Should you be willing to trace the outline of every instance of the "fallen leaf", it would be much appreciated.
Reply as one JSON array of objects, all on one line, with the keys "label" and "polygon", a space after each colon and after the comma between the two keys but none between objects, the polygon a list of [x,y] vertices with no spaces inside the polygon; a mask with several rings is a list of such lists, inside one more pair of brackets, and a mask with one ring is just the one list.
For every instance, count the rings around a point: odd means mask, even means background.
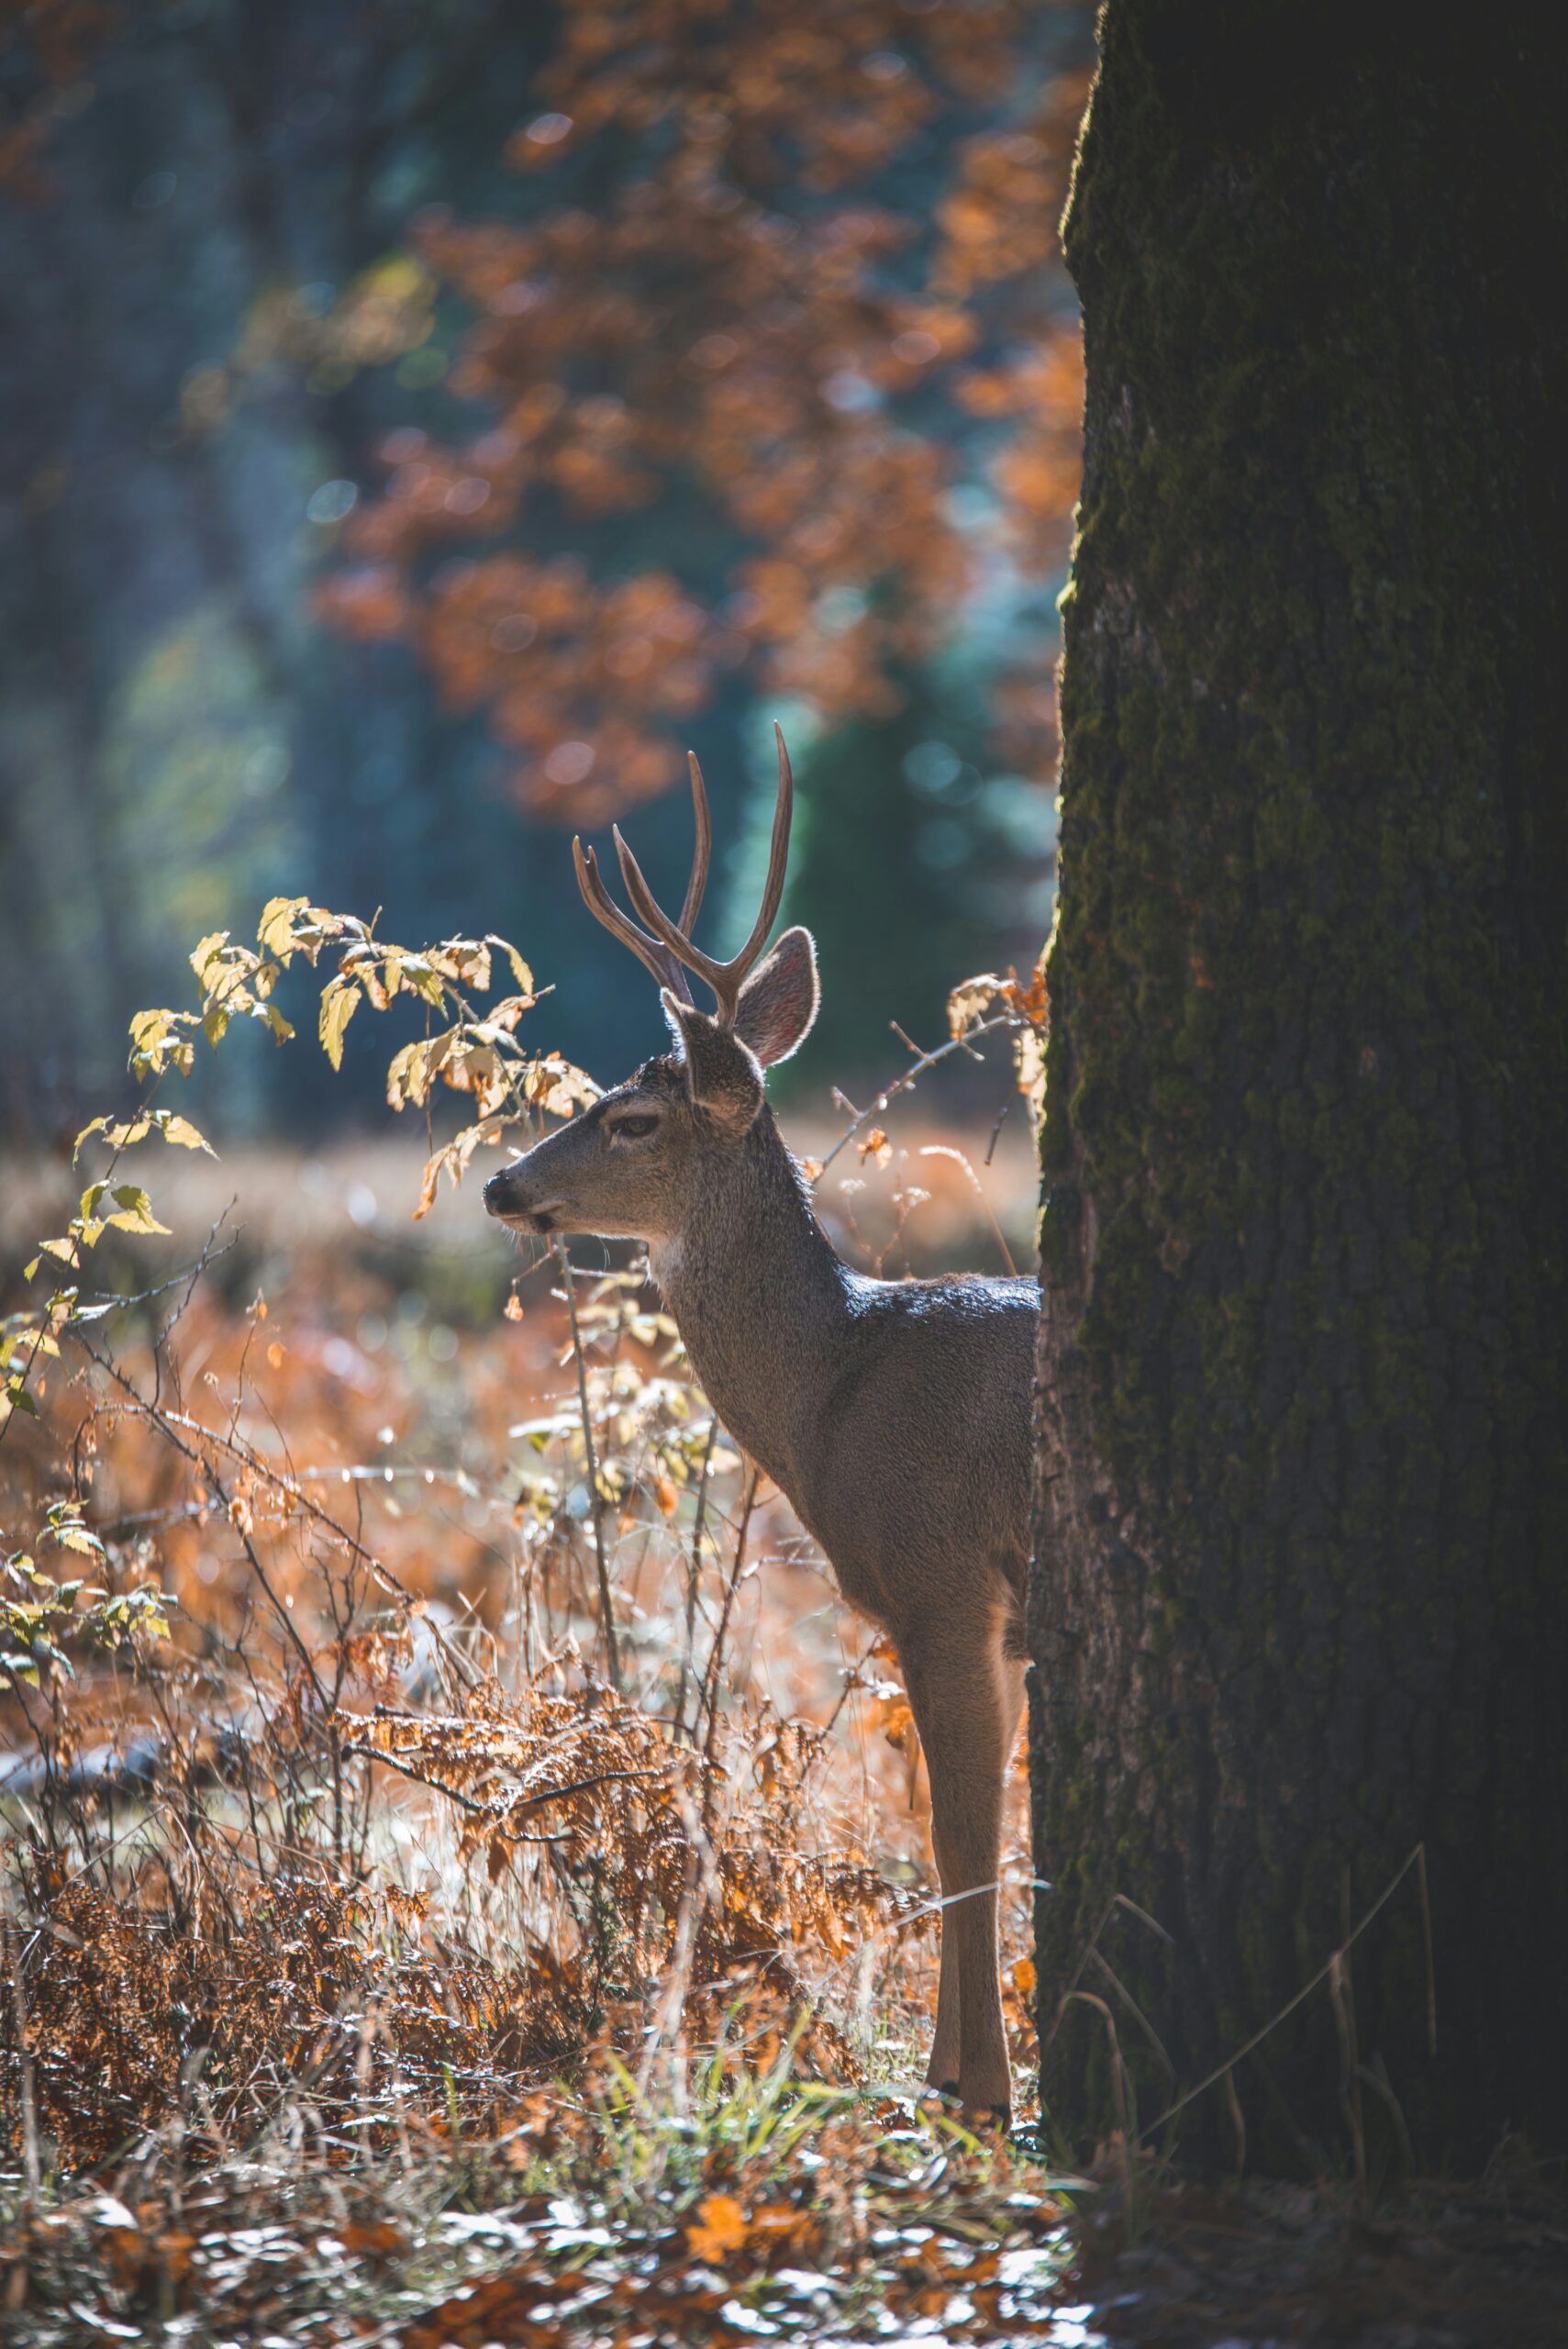
[{"label": "fallen leaf", "polygon": [[705,2198],[697,2206],[698,2220],[685,2228],[688,2246],[695,2258],[721,2265],[727,2254],[745,2246],[750,2226],[743,2207],[731,2196],[717,2195]]}]

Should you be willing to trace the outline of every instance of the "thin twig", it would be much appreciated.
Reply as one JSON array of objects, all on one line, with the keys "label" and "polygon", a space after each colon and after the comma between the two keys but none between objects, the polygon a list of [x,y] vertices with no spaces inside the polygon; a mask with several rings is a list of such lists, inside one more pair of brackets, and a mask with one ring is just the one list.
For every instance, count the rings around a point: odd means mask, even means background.
[{"label": "thin twig", "polygon": [[1417,1845],[1355,1927],[1313,1975],[1275,2015],[1210,2074],[1170,2105],[1139,2132],[1140,2138],[1154,2132],[1213,2086],[1267,2038],[1295,2009],[1340,1965],[1349,1950],[1370,1925],[1413,1867],[1424,1865],[1424,1843]]},{"label": "thin twig", "polygon": [[1008,1244],[989,1198],[971,1162],[963,1152],[951,1145],[933,1144],[922,1147],[918,1154],[923,1158],[940,1157],[958,1163],[965,1174],[988,1219],[1010,1276],[1017,1277],[1017,1268]]},{"label": "thin twig", "polygon": [[41,2185],[41,2167],[34,2064],[29,2040],[26,1998],[20,1960],[19,1932],[13,1929],[9,1878],[0,1872],[0,1934],[3,1938],[10,1976],[18,2055],[25,2188],[28,2207],[31,2211],[38,2209]]},{"label": "thin twig", "polygon": [[883,1635],[876,1631],[868,1642],[856,1664],[842,1673],[843,1687],[824,1728],[824,1736],[830,1735],[851,1695],[864,1686],[861,1676],[866,1665],[875,1653],[878,1643]]},{"label": "thin twig", "polygon": [[[703,1697],[707,1708],[708,1721],[704,1751],[705,1762],[713,1765],[717,1732],[717,1686],[724,1644],[733,1604],[744,1565],[747,1540],[760,1478],[760,1471],[753,1464],[746,1485],[736,1543],[735,1560],[705,1676]],[[705,1815],[712,1769],[705,1775]]]},{"label": "thin twig", "polygon": [[694,1663],[695,1623],[710,1466],[717,1431],[717,1420],[716,1413],[710,1419],[709,1429],[701,1461],[687,1578],[684,1631],[673,1725],[675,1742],[679,1742],[684,1733],[685,1695]]},{"label": "thin twig", "polygon": [[958,1051],[964,1051],[978,1058],[972,1049],[977,1040],[1000,1030],[1018,1026],[1017,1015],[1006,1013],[994,1016],[919,1056],[912,1065],[878,1095],[870,1107],[857,1114],[822,1162],[822,1172],[827,1170],[862,1128],[873,1118],[884,1113],[895,1097],[912,1087],[921,1074]]},{"label": "thin twig", "polygon": [[[220,1248],[212,1244],[229,1209],[226,1208],[212,1229],[208,1241],[195,1261],[166,1279],[141,1291],[127,1294],[106,1290],[95,1292],[83,1300],[88,1306],[102,1308],[108,1311],[127,1310],[151,1301],[177,1287],[187,1286],[207,1269],[209,1265],[232,1251],[238,1244],[238,1235],[228,1239]],[[161,1334],[160,1343],[170,1333],[167,1328]]]},{"label": "thin twig", "polygon": [[602,1502],[599,1489],[588,1394],[585,1361],[575,1303],[573,1272],[564,1242],[558,1238],[552,1241],[565,1291],[575,1365],[586,1463],[590,1510],[603,1624],[606,1639],[610,1684],[618,1695],[622,1691],[622,1683],[604,1536]]},{"label": "thin twig", "polygon": [[[195,1437],[202,1446],[213,1445],[241,1463],[339,1541],[352,1558],[361,1563],[384,1591],[413,1607],[417,1598],[402,1579],[345,1526],[303,1490],[296,1475],[275,1465],[238,1434],[216,1429],[183,1411],[175,1411],[150,1400],[112,1358],[98,1352],[76,1328],[66,1332],[128,1397],[131,1408],[140,1413],[173,1448],[205,1474],[210,1473],[208,1453],[183,1440],[181,1430]],[[437,1643],[469,1687],[476,1687],[482,1676],[431,1617],[425,1620]]]}]

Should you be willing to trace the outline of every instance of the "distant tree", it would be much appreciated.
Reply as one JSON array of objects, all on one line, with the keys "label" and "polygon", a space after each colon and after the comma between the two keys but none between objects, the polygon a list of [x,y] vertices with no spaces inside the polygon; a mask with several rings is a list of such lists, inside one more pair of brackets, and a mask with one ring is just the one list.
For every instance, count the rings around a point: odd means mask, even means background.
[{"label": "distant tree", "polygon": [[0,194],[27,203],[42,200],[50,185],[47,150],[50,129],[57,117],[74,104],[94,53],[114,28],[116,11],[107,0],[6,0],[0,7]]},{"label": "distant tree", "polygon": [[[0,11],[0,304],[13,329],[0,345],[0,427],[8,490],[0,506],[0,872],[12,974],[11,1019],[0,1042],[0,1087],[25,1110],[15,1130],[73,1128],[123,1066],[125,1022],[137,1006],[182,984],[183,938],[239,918],[272,885],[387,907],[389,921],[433,935],[473,917],[474,863],[506,872],[495,918],[514,920],[520,870],[516,817],[488,786],[494,758],[477,726],[453,729],[416,665],[384,648],[353,648],[309,621],[308,596],[339,508],[389,420],[439,401],[443,362],[433,279],[397,242],[409,210],[435,188],[478,205],[550,28],[491,0],[376,0],[349,10],[297,0],[174,11],[50,0]],[[234,1115],[308,1111],[316,1072],[286,1084],[260,1052],[213,1073]]]},{"label": "distant tree", "polygon": [[[1075,315],[1052,235],[1083,82],[1070,67],[1084,15],[1001,0],[983,8],[785,0],[586,0],[562,15],[559,52],[536,83],[539,110],[517,131],[510,159],[558,195],[524,195],[513,218],[425,217],[413,239],[421,260],[479,314],[449,387],[482,406],[483,424],[461,445],[410,428],[384,440],[385,493],[345,527],[351,561],[326,587],[323,607],[354,636],[413,640],[454,709],[482,709],[516,756],[515,786],[527,804],[587,824],[672,782],[689,720],[738,675],[812,703],[827,722],[886,718],[899,706],[899,678],[941,642],[983,557],[1048,569],[1060,556],[1077,477],[1079,375]],[[988,542],[951,510],[954,442],[981,437],[1006,519]],[[1054,752],[1053,699],[1035,691],[1029,771],[1047,774]]]},{"label": "distant tree", "polygon": [[[1050,593],[1077,474],[1077,312],[1053,235],[1087,15],[1015,0],[736,6],[671,0],[517,10],[498,0],[284,0],[170,11],[51,0],[0,16],[0,412],[15,497],[0,502],[0,814],[15,1019],[0,1044],[0,1082],[46,1131],[112,1085],[129,1012],[182,983],[177,938],[234,923],[260,887],[383,907],[394,932],[431,934],[493,918],[558,974],[562,1041],[589,1059],[623,992],[596,952],[539,818],[591,823],[673,777],[688,739],[706,759],[725,872],[753,696],[808,698],[824,723],[892,724],[949,637],[970,648],[995,613]],[[259,1049],[209,1073],[234,1119],[318,1119],[374,1099],[375,1070],[354,1035],[344,1087],[282,1074]],[[984,773],[1046,778],[1054,756],[1054,686],[1037,660],[988,697]],[[685,813],[674,797],[639,817],[653,865],[680,862]],[[312,590],[345,557],[326,600],[343,628],[313,625]]]},{"label": "distant tree", "polygon": [[[820,938],[824,992],[818,1019],[799,1055],[776,1072],[774,1092],[825,1091],[832,1083],[894,1074],[906,1056],[889,1019],[925,1045],[946,1034],[946,1000],[956,977],[997,958],[997,940],[1021,937],[1033,955],[1050,916],[1051,828],[1042,793],[1016,774],[995,772],[995,722],[973,671],[949,665],[893,674],[897,707],[884,714],[852,717],[806,749],[796,762],[797,818],[783,918],[809,918]],[[760,821],[749,862],[760,865],[766,850]],[[738,895],[753,876],[742,868]]]},{"label": "distant tree", "polygon": [[1065,232],[1086,321],[1085,481],[1064,629],[1062,897],[1051,963],[1032,1734],[1044,2099],[1074,2136],[1144,2127],[1207,2082],[1176,2124],[1184,2149],[1219,2163],[1481,2162],[1510,2128],[1558,2149],[1568,2141],[1568,1374],[1565,1370],[1564,640],[1560,395],[1567,357],[1562,304],[1542,299],[1538,259],[1568,228],[1563,156],[1541,10],[1480,43],[1466,21],[1366,15],[1341,43],[1317,6],[1189,8],[1173,0],[1111,0]]}]

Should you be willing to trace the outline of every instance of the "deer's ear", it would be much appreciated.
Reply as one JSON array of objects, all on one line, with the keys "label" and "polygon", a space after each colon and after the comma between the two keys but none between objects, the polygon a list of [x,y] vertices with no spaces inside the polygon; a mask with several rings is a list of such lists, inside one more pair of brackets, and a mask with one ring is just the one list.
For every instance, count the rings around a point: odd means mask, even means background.
[{"label": "deer's ear", "polygon": [[795,1052],[813,1025],[819,1007],[819,987],[814,942],[808,930],[797,926],[787,930],[746,983],[740,996],[735,1031],[764,1069],[786,1059]]},{"label": "deer's ear", "polygon": [[763,1091],[761,1069],[751,1049],[710,1016],[679,1001],[668,989],[661,990],[661,999],[671,1031],[681,1050],[685,1066],[687,1089],[693,1103],[707,1110],[722,1126],[738,1135],[748,1131],[762,1107]]}]

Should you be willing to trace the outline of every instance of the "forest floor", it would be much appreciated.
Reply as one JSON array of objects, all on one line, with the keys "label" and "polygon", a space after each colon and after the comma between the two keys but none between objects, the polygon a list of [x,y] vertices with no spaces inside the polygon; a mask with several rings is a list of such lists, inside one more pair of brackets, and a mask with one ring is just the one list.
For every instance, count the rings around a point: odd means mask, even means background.
[{"label": "forest floor", "polygon": [[1356,2216],[1352,2196],[1336,2188],[1249,2184],[1216,2188],[1169,2176],[1138,2192],[1061,2179],[1024,2153],[975,2149],[904,2100],[876,2099],[859,2112],[841,2108],[799,2144],[701,2188],[713,2152],[687,2134],[684,2159],[654,2187],[606,2163],[604,2143],[521,2191],[514,2142],[374,2176],[335,2171],[302,2146],[292,2165],[215,2163],[175,2188],[145,2178],[134,2207],[88,2180],[34,2215],[12,2211],[0,2240],[0,2308],[16,2349],[72,2349],[90,2342],[310,2349],[373,2343],[406,2349],[524,2349],[562,2340],[651,2349],[685,2343],[1036,2342],[1065,2349],[1555,2349],[1568,2339],[1568,2215],[1562,2199],[1517,2173],[1475,2188],[1404,2185]]},{"label": "forest floor", "polygon": [[[468,1191],[411,1227],[418,1153],[361,1147],[329,1159],[165,1160],[156,1199],[174,1235],[95,1261],[110,1308],[50,1363],[0,1451],[0,1550],[13,1668],[0,1719],[0,2337],[18,2349],[104,2343],[484,2349],[484,2344],[1040,2341],[1061,2349],[1524,2349],[1568,2342],[1568,2205],[1517,2148],[1477,2188],[1202,2187],[1115,2146],[1088,2178],[1029,2137],[982,2143],[917,2087],[936,1994],[934,1884],[924,1771],[893,1659],[843,1609],[777,1497],[750,1493],[649,1294],[599,1263],[574,1283],[582,1357],[573,1349],[559,1268],[499,1250]],[[1027,1165],[982,1171],[910,1149],[866,1154],[833,1206],[862,1262],[991,1264],[1028,1223]],[[1018,1767],[1002,1871],[1004,1987],[1022,2101],[1036,2062],[1022,1766]],[[67,1168],[32,1165],[0,1180],[0,1267],[17,1265],[73,1196]],[[72,1636],[93,1595],[149,1619],[105,1642]],[[623,1687],[611,1687],[601,1595],[608,1585]]]}]

